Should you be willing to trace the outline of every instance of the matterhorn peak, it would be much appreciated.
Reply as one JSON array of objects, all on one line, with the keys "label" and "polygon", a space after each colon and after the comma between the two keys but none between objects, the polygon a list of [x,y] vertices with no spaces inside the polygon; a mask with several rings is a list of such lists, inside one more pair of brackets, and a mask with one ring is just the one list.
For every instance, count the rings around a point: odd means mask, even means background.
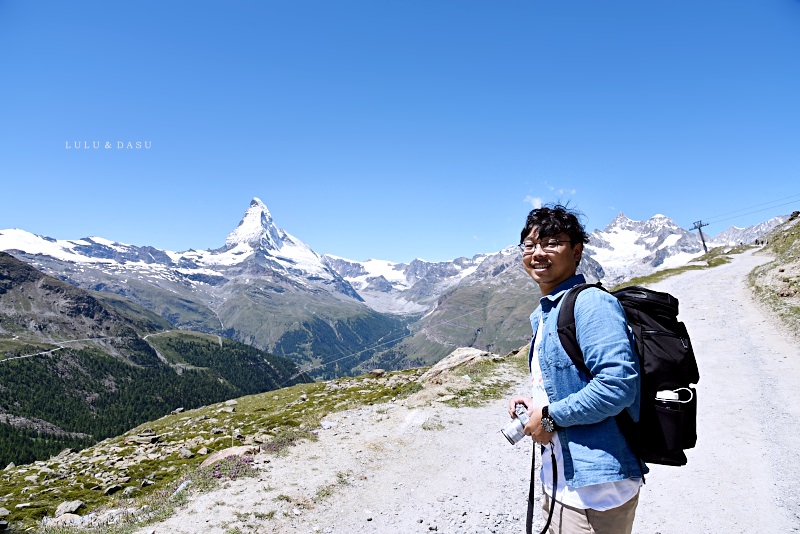
[{"label": "matterhorn peak", "polygon": [[258,198],[254,197],[236,229],[229,234],[226,240],[226,246],[230,248],[240,244],[247,244],[256,249],[279,250],[283,244],[281,233],[274,223],[271,215],[266,205]]}]

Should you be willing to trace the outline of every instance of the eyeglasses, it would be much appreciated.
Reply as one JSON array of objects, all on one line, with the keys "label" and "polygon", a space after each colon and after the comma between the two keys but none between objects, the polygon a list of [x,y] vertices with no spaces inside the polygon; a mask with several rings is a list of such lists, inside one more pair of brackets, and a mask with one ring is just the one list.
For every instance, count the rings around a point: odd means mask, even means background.
[{"label": "eyeglasses", "polygon": [[534,253],[536,247],[539,246],[544,253],[551,253],[556,252],[561,244],[570,242],[570,240],[547,239],[548,240],[538,243],[531,241],[526,241],[518,245],[520,252],[524,255],[529,255]]}]

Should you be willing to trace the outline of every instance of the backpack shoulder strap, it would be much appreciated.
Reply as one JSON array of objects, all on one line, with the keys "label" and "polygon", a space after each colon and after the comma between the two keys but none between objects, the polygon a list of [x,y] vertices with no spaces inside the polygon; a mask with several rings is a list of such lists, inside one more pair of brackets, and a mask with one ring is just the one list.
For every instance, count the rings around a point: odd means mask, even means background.
[{"label": "backpack shoulder strap", "polygon": [[599,281],[597,284],[579,284],[570,289],[562,298],[558,319],[557,328],[559,339],[564,349],[578,369],[582,371],[591,377],[592,375],[585,362],[582,351],[579,345],[577,338],[575,319],[574,313],[575,303],[580,292],[591,287],[595,287],[606,291]]},{"label": "backpack shoulder strap", "polygon": [[[577,340],[574,312],[575,302],[579,293],[587,288],[594,287],[607,291],[599,282],[595,284],[580,284],[575,286],[567,292],[562,299],[558,320],[558,333],[561,344],[577,368],[585,373],[591,379],[593,375],[586,364],[581,350]],[[638,459],[643,473],[644,473],[644,464],[641,458],[641,444],[639,435],[635,428],[636,424],[626,409],[621,411],[615,418],[617,425]],[[644,475],[641,476],[644,482]]]}]

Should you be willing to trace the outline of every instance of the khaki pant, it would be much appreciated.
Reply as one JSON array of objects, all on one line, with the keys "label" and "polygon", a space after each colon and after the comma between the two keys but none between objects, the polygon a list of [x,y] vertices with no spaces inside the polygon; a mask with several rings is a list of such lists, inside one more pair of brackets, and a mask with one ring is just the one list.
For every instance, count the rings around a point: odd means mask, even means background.
[{"label": "khaki pant", "polygon": [[[619,507],[604,511],[600,511],[589,509],[579,509],[557,503],[548,532],[554,534],[631,534],[636,508],[638,504],[639,493]],[[549,514],[551,499],[545,492],[542,504],[543,517],[547,518]]]}]

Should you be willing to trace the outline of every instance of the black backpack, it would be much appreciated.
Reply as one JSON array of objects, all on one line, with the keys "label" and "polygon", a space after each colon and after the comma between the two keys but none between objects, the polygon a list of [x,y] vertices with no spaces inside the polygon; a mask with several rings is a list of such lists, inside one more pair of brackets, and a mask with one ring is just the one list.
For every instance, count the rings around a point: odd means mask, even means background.
[{"label": "black backpack", "polygon": [[[678,299],[669,294],[637,286],[630,286],[611,292],[622,304],[635,337],[642,376],[640,412],[639,422],[634,422],[625,409],[615,417],[620,429],[631,447],[640,459],[647,463],[680,466],[688,463],[684,450],[694,447],[697,439],[696,430],[697,394],[693,386],[699,381],[699,372],[686,326],[678,320]],[[577,368],[591,377],[577,341],[574,313],[575,300],[581,291],[591,287],[606,290],[599,284],[580,284],[572,288],[563,298],[558,319],[558,334],[563,347]]]}]

